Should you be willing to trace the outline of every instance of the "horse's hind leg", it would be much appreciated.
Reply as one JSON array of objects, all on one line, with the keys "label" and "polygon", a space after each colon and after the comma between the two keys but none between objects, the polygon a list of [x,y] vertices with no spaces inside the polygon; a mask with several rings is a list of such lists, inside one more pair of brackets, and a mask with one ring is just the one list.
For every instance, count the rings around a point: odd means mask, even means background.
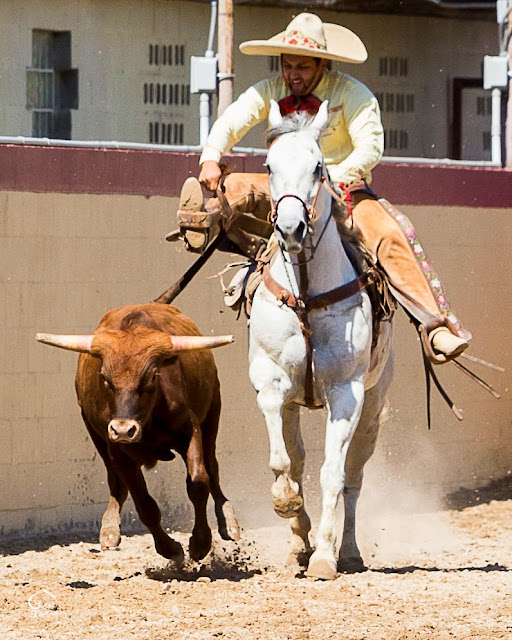
[{"label": "horse's hind leg", "polygon": [[[344,495],[344,524],[342,541],[339,552],[338,571],[352,573],[365,570],[365,566],[358,547],[355,534],[356,524],[356,509],[363,479],[363,470],[366,463],[372,455],[375,449],[379,428],[383,421],[387,405],[386,396],[391,374],[386,371],[376,386],[366,392],[362,415],[354,435],[351,441],[347,456]],[[391,372],[391,366],[386,368]]]},{"label": "horse's hind leg", "polygon": [[[298,484],[298,495],[303,499],[303,489],[302,482],[305,458],[305,451],[300,429],[300,417],[298,404],[293,403],[286,405],[283,409],[283,428],[285,443],[290,459],[290,476],[292,481]],[[309,539],[309,533],[311,529],[310,519],[302,502],[302,507],[300,511],[290,518],[292,536],[289,555],[287,564],[292,565],[306,566],[312,551]]]},{"label": "horse's hind leg", "polygon": [[337,574],[337,562],[335,554],[336,534],[336,506],[345,483],[345,463],[350,441],[358,423],[362,410],[364,395],[364,385],[362,380],[353,380],[332,387],[327,393],[329,412],[326,430],[325,453],[325,460],[321,470],[320,479],[322,491],[322,514],[316,538],[316,547],[308,566],[307,576],[323,579],[334,579]]}]

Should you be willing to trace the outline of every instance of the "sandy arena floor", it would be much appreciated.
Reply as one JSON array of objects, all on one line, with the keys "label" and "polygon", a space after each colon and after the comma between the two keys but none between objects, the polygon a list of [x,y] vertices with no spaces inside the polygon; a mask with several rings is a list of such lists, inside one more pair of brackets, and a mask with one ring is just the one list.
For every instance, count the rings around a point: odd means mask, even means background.
[{"label": "sandy arena floor", "polygon": [[[512,638],[512,501],[509,486],[506,491],[462,495],[465,506],[431,513],[400,515],[373,525],[372,531],[361,531],[361,546],[369,570],[361,574],[341,575],[331,583],[312,581],[285,568],[288,525],[244,531],[241,543],[226,543],[216,536],[214,550],[202,565],[186,565],[182,571],[173,570],[154,550],[150,535],[124,537],[119,550],[102,553],[93,537],[78,542],[76,537],[12,542],[3,546],[0,561],[0,638],[7,640],[62,640],[195,639],[342,640],[490,639]],[[175,537],[186,544],[187,534],[177,533]]]}]

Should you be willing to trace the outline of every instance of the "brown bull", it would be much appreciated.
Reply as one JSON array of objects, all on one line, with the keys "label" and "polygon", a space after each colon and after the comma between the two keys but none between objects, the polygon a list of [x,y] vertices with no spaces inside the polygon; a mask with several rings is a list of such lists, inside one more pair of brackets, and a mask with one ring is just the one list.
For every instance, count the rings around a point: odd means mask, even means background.
[{"label": "brown bull", "polygon": [[120,542],[120,511],[129,491],[141,520],[152,533],[157,553],[179,563],[183,558],[183,550],[180,544],[168,536],[161,525],[161,515],[158,505],[148,492],[141,467],[151,468],[160,460],[172,460],[175,451],[181,455],[187,467],[187,491],[195,512],[195,522],[189,544],[189,554],[195,561],[203,558],[210,551],[212,538],[206,510],[209,493],[213,496],[220,535],[226,539],[239,539],[239,527],[232,507],[221,490],[215,449],[221,405],[220,390],[216,367],[210,349],[233,341],[231,336],[203,337],[196,325],[175,307],[152,303],[122,307],[107,312],[93,335],[73,336],[37,334],[37,340],[51,345],[80,352],[75,383],[78,401],[86,427],[107,468],[110,500],[102,519],[100,541],[102,549],[117,547]]}]

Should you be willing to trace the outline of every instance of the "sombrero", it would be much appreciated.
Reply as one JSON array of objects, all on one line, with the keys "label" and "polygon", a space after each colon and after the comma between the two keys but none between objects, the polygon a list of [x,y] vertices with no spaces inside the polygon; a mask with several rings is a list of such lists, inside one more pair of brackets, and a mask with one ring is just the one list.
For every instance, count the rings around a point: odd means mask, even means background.
[{"label": "sombrero", "polygon": [[352,63],[363,63],[367,58],[367,51],[361,39],[349,29],[339,25],[324,22],[314,14],[303,12],[294,18],[288,25],[286,30],[266,40],[252,40],[241,43],[239,47],[242,53],[248,55],[266,55],[273,56],[283,54],[290,54],[307,56]]}]

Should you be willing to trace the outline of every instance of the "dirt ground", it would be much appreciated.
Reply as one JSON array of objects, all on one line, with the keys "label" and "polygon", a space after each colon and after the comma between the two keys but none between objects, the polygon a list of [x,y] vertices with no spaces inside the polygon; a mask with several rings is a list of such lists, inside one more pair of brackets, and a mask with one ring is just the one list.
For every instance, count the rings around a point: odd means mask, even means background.
[{"label": "dirt ground", "polygon": [[[93,536],[16,541],[3,545],[0,560],[0,638],[7,640],[143,639],[148,640],[214,639],[317,640],[338,639],[349,640],[484,639],[512,638],[512,485],[509,481],[481,491],[462,491],[452,496],[449,505],[437,512],[400,514],[359,523],[362,552],[369,569],[365,573],[339,575],[333,582],[312,581],[285,568],[288,525],[244,531],[240,543],[223,542],[216,536],[213,551],[202,564],[187,564],[180,572],[155,553],[150,535],[125,536],[118,551],[101,552]],[[175,537],[186,544],[188,535],[176,532]]]}]

